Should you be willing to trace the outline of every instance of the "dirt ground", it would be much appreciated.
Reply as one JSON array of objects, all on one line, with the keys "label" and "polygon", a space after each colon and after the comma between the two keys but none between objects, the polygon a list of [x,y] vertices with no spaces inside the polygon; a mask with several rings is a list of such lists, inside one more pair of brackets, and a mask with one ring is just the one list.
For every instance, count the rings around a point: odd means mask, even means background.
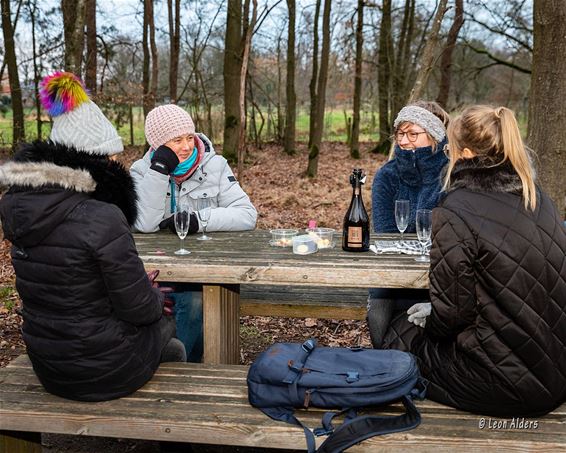
[{"label": "dirt ground", "polygon": [[[243,175],[238,175],[238,179],[256,207],[259,214],[257,227],[261,229],[298,227],[305,228],[311,218],[316,220],[319,226],[341,229],[341,225],[351,197],[349,175],[353,168],[362,168],[368,176],[363,191],[365,205],[371,217],[371,183],[376,170],[384,163],[386,157],[370,154],[371,144],[362,144],[362,158],[358,160],[350,158],[347,146],[337,143],[324,143],[321,149],[317,178],[304,178],[308,157],[306,145],[299,145],[297,155],[287,156],[279,145],[267,144],[260,149],[252,148],[246,159]],[[271,343],[283,341],[301,341],[312,336],[316,337],[321,344],[335,346],[370,345],[369,334],[365,322],[359,321],[257,317],[245,317],[241,319],[242,363],[248,364]],[[9,255],[10,244],[3,239],[0,243],[0,367],[6,366],[9,361],[26,351],[21,336],[20,300],[15,289],[15,278]],[[159,444],[154,442],[101,438],[57,435],[43,435],[42,439],[43,453],[128,453],[159,453]],[[208,453],[225,452],[258,453],[267,450],[261,449],[218,447],[194,445],[190,451]],[[127,148],[118,159],[128,167],[143,151],[139,148]]]}]

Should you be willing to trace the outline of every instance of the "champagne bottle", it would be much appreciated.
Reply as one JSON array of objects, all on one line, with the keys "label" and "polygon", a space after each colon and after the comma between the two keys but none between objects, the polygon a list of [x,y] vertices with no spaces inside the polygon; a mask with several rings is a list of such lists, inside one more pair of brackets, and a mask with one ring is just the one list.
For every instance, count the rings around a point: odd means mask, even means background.
[{"label": "champagne bottle", "polygon": [[361,186],[365,183],[365,176],[362,169],[354,169],[350,177],[350,182],[353,188],[353,192],[351,202],[344,219],[342,248],[346,251],[357,252],[363,252],[369,250],[370,232],[370,224],[368,215],[363,203],[361,190]]}]

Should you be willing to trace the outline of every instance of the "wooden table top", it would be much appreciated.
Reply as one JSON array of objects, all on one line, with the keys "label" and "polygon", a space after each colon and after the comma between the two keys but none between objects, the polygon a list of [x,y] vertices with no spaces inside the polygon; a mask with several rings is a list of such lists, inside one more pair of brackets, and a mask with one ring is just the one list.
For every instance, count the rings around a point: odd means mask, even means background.
[{"label": "wooden table top", "polygon": [[[311,255],[295,255],[290,247],[274,247],[269,244],[272,235],[266,229],[242,232],[220,232],[208,233],[214,240],[198,242],[196,234],[185,238],[185,246],[192,254],[181,256],[175,255],[174,251],[179,249],[180,241],[177,236],[165,231],[152,234],[134,234],[137,250],[147,270],[160,269],[159,280],[216,284],[238,284],[301,285],[337,287],[428,288],[429,264],[415,262],[413,255],[377,255],[371,251],[359,253],[345,252],[341,248],[339,237],[335,248],[321,250]],[[372,234],[372,243],[377,236]],[[380,235],[380,239],[388,238]]]}]

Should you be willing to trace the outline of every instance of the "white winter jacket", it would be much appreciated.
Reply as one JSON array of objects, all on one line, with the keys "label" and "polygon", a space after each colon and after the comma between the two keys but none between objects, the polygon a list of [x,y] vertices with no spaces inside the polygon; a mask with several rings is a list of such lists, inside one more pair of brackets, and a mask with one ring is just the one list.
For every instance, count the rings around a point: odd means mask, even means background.
[{"label": "white winter jacket", "polygon": [[[242,190],[225,158],[216,154],[210,140],[203,134],[197,134],[205,148],[204,156],[200,164],[191,177],[179,185],[175,184],[175,191],[176,203],[188,202],[193,211],[197,211],[197,199],[202,198],[210,198],[212,210],[206,231],[234,231],[251,230],[255,228],[257,216],[257,212],[246,193]],[[134,226],[135,230],[144,233],[158,232],[160,222],[174,214],[172,210],[170,177],[151,169],[150,152],[148,151],[143,158],[134,162],[130,170],[131,175],[135,181],[138,198],[138,216]],[[203,230],[199,218],[199,231]]]}]

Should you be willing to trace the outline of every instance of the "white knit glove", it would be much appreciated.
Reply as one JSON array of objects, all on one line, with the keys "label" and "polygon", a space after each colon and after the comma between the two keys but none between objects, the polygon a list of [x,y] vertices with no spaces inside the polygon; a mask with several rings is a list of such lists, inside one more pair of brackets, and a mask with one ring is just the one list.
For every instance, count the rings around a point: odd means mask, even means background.
[{"label": "white knit glove", "polygon": [[426,322],[426,317],[431,314],[431,303],[417,303],[410,307],[407,311],[408,317],[408,321],[413,323],[418,326],[424,329]]}]

